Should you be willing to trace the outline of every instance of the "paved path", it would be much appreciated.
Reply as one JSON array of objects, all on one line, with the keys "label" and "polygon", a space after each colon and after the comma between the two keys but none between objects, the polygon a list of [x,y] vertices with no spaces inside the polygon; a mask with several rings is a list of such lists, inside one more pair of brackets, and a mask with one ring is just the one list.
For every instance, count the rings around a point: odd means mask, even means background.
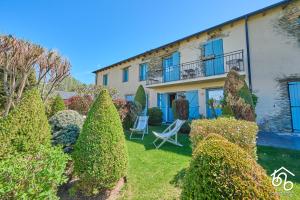
[{"label": "paved path", "polygon": [[300,134],[296,135],[284,134],[265,132],[260,132],[258,133],[257,144],[260,145],[265,146],[269,146],[285,148],[291,149],[300,150]]}]

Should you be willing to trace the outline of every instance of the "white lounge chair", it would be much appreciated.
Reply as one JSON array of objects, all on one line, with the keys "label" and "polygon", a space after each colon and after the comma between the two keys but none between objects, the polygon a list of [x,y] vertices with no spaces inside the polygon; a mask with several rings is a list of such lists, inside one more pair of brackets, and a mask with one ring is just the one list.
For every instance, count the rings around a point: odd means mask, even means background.
[{"label": "white lounge chair", "polygon": [[[180,144],[177,139],[177,135],[181,127],[185,122],[185,120],[181,120],[177,119],[177,120],[173,122],[170,126],[161,133],[160,133],[153,131],[153,134],[157,137],[153,142],[154,146],[158,149],[159,148],[166,142],[168,142],[178,146],[184,146]],[[163,141],[158,145],[156,145],[156,143],[160,138]],[[172,138],[173,137],[175,138]]]},{"label": "white lounge chair", "polygon": [[[143,140],[145,134],[148,134],[148,120],[149,116],[138,116],[135,121],[133,128],[130,128],[131,132],[130,137],[130,139],[142,139]],[[132,137],[134,133],[142,134],[142,137],[141,138],[139,137]]]}]

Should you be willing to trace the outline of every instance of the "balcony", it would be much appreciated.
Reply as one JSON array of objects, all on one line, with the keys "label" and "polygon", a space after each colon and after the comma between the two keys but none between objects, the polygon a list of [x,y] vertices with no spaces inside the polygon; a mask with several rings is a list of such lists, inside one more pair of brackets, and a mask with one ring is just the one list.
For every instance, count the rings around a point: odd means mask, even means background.
[{"label": "balcony", "polygon": [[150,86],[158,84],[160,85],[164,83],[171,83],[175,81],[186,80],[184,81],[193,80],[199,80],[203,77],[210,77],[227,74],[232,68],[243,73],[244,69],[244,59],[243,50],[236,51],[219,55],[211,55],[207,57],[204,57],[199,60],[194,61],[166,67],[161,67],[161,69],[149,71],[147,74],[147,80],[146,85]]}]

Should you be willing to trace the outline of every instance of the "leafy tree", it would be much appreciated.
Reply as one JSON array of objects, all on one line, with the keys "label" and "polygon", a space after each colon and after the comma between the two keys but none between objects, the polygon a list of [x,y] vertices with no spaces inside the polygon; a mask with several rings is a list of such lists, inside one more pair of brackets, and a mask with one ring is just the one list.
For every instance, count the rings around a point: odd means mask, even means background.
[{"label": "leafy tree", "polygon": [[113,103],[108,91],[104,89],[100,93],[89,111],[78,139],[75,145],[73,156],[74,160],[74,170],[79,179],[79,187],[85,194],[89,195],[98,193],[100,191],[113,188],[115,185],[122,177],[126,176],[128,158],[127,151],[125,144],[125,139],[121,121],[116,108]]},{"label": "leafy tree", "polygon": [[134,101],[139,103],[142,106],[142,110],[144,110],[146,106],[146,94],[143,86],[141,85],[140,84],[136,92],[135,96]]},{"label": "leafy tree", "polygon": [[7,116],[11,108],[15,107],[20,101],[27,85],[32,81],[33,73],[36,71],[38,75],[34,86],[39,86],[43,101],[46,101],[48,97],[56,86],[67,76],[69,75],[70,67],[71,66],[68,60],[59,55],[56,51],[49,51],[40,46],[27,41],[15,38],[10,35],[8,36],[0,36],[0,68],[3,74],[1,82],[5,95],[4,111],[2,115]]}]

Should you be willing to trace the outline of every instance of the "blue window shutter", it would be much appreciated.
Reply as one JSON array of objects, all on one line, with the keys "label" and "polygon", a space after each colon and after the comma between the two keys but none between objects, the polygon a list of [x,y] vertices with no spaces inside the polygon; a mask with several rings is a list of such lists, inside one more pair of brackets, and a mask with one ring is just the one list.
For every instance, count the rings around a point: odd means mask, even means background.
[{"label": "blue window shutter", "polygon": [[289,85],[289,91],[290,103],[291,111],[292,123],[292,127],[294,132],[300,132],[300,82],[291,82],[287,85]]},{"label": "blue window shutter", "polygon": [[223,40],[221,39],[218,39],[207,42],[204,46],[204,53],[205,57],[216,56],[214,59],[209,60],[205,61],[205,75],[208,76],[220,74],[223,74],[224,72],[224,59],[221,55],[223,54]]},{"label": "blue window shutter", "polygon": [[[213,60],[206,60],[205,63],[205,76],[209,76],[214,75],[214,65]],[[214,54],[213,50],[213,46],[212,41],[207,42],[204,46],[204,55],[205,57],[209,57],[213,55]]]},{"label": "blue window shutter", "polygon": [[179,66],[180,64],[180,52],[177,51],[172,54],[173,66]]},{"label": "blue window shutter", "polygon": [[180,52],[177,51],[173,53],[172,56],[172,63],[173,69],[171,77],[172,82],[173,81],[175,81],[180,79]]},{"label": "blue window shutter", "polygon": [[146,77],[148,65],[147,63],[142,63],[144,64],[140,64],[139,69],[139,77],[140,81],[142,81],[146,80]]},{"label": "blue window shutter", "polygon": [[148,66],[148,65],[149,64],[145,63],[144,68],[144,80],[148,79],[147,78]]},{"label": "blue window shutter", "polygon": [[166,122],[167,116],[167,94],[165,94],[157,93],[157,108],[158,106],[161,110],[163,114],[163,122]]},{"label": "blue window shutter", "polygon": [[222,39],[218,39],[213,41],[213,50],[215,55],[217,56],[215,60],[214,61],[214,69],[215,67],[214,71],[215,75],[219,74],[223,74],[224,72],[224,60],[223,56],[219,56],[223,54],[223,41]]},{"label": "blue window shutter", "polygon": [[198,90],[195,90],[191,91],[187,91],[186,94],[186,98],[189,102],[189,119],[198,119],[200,117],[199,110],[199,105],[198,94]]},{"label": "blue window shutter", "polygon": [[157,107],[160,107],[161,103],[160,104],[161,100],[161,94],[159,93],[157,93]]}]

